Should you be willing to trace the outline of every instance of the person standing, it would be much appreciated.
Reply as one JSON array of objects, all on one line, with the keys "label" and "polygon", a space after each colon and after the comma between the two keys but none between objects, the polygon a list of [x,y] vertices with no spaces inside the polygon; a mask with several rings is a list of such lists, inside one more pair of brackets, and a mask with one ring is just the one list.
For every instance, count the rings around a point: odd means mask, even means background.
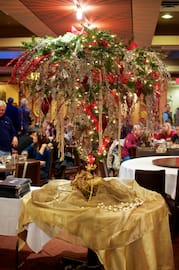
[{"label": "person standing", "polygon": [[162,119],[163,123],[168,122],[172,125],[173,124],[172,113],[170,110],[171,110],[171,108],[169,104],[168,103],[165,105],[165,109],[162,115]]},{"label": "person standing", "polygon": [[6,112],[5,112],[7,116],[11,119],[14,127],[18,135],[20,132],[21,128],[20,121],[19,112],[17,107],[13,105],[14,101],[15,100],[11,97],[9,97],[8,100],[6,108]]},{"label": "person standing", "polygon": [[179,126],[179,108],[177,107],[175,115],[175,126]]},{"label": "person standing", "polygon": [[18,140],[16,131],[13,125],[12,120],[5,114],[7,105],[3,100],[0,100],[0,157],[4,155],[8,155],[11,154],[12,147],[16,148],[18,144]]},{"label": "person standing", "polygon": [[21,134],[26,134],[29,126],[32,124],[31,111],[27,107],[28,102],[27,102],[26,98],[22,98],[21,101],[21,106],[17,109],[19,109],[19,114],[21,126]]}]

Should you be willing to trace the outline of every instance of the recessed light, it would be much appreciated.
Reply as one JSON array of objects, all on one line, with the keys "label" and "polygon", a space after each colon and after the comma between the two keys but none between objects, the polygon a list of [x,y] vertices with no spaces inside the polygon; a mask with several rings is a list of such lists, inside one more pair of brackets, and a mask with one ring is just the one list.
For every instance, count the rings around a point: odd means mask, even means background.
[{"label": "recessed light", "polygon": [[163,17],[161,18],[166,19],[170,19],[174,17],[170,14],[168,13],[167,13],[161,16]]}]

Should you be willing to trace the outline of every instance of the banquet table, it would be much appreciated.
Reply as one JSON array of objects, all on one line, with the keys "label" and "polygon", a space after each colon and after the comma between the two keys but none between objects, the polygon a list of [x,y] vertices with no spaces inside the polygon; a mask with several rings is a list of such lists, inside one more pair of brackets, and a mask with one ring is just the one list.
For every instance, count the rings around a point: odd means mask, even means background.
[{"label": "banquet table", "polygon": [[38,244],[37,252],[41,250],[43,246],[51,237],[55,237],[78,244],[82,245],[94,251],[106,270],[167,270],[174,270],[172,245],[168,220],[168,209],[161,195],[151,191],[141,188],[135,180],[133,185],[120,183],[119,179],[107,178],[98,189],[97,194],[88,202],[79,190],[71,190],[70,182],[61,185],[60,180],[54,180],[39,189],[28,194],[23,198],[20,211],[18,228],[19,244],[19,251],[26,242],[32,249]]},{"label": "banquet table", "polygon": [[9,165],[0,164],[0,172],[14,172],[16,168],[15,164],[7,164]]},{"label": "banquet table", "polygon": [[[5,173],[9,172],[14,173],[16,170],[16,166],[17,162],[19,164],[25,164],[25,162],[31,163],[32,162],[37,159],[28,159],[26,160],[19,160],[15,163],[11,163],[10,161],[10,163],[2,164],[0,162],[0,172],[5,172]],[[40,167],[44,167],[45,165],[45,161],[41,161],[40,159]]]},{"label": "banquet table", "polygon": [[157,156],[179,156],[179,148],[168,148],[166,152],[164,153],[160,152],[156,152],[158,151],[152,147],[136,147],[136,157],[140,157]]},{"label": "banquet table", "polygon": [[17,235],[18,216],[19,216],[20,209],[21,199],[9,198],[0,197],[0,207],[1,211],[0,220],[0,235],[14,236]]},{"label": "banquet table", "polygon": [[[0,235],[12,236],[16,236],[17,234],[18,223],[18,219],[20,211],[20,209],[22,198],[10,198],[0,197],[0,207],[1,211],[0,220]],[[34,190],[39,189],[39,187],[31,187],[31,191]]]},{"label": "banquet table", "polygon": [[[126,182],[130,179],[135,179],[135,170],[139,169],[140,170],[160,170],[164,169],[165,171],[165,190],[166,194],[170,195],[172,199],[175,199],[176,190],[177,178],[178,168],[174,168],[159,166],[153,164],[153,161],[160,158],[160,159],[171,158],[172,156],[149,156],[151,157],[144,157],[136,158],[122,162],[121,167],[120,165],[119,177],[121,181]],[[176,157],[177,156],[173,156],[174,157]]]}]

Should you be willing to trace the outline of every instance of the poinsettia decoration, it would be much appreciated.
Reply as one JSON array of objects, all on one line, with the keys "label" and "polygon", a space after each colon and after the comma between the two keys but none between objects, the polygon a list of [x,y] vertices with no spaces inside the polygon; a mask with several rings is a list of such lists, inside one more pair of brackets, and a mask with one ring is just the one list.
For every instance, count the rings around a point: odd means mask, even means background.
[{"label": "poinsettia decoration", "polygon": [[[159,53],[153,51],[149,48],[138,48],[137,44],[134,40],[127,43],[119,39],[108,31],[102,31],[98,29],[89,29],[84,27],[79,31],[73,27],[71,31],[62,36],[56,38],[46,37],[36,40],[33,38],[31,42],[23,44],[25,51],[19,58],[15,59],[10,81],[18,83],[21,91],[28,86],[32,94],[38,94],[43,103],[42,107],[45,113],[50,102],[46,102],[49,96],[59,104],[61,104],[62,99],[74,108],[78,107],[78,112],[75,116],[74,110],[71,110],[71,120],[76,127],[85,126],[85,131],[93,135],[85,136],[90,138],[91,146],[87,148],[83,142],[83,149],[85,151],[85,157],[95,162],[96,158],[102,157],[107,148],[107,138],[113,137],[117,137],[116,121],[120,119],[120,105],[125,103],[128,109],[131,110],[130,95],[135,93],[137,97],[151,95],[158,96],[160,85],[165,80],[169,80],[169,75]],[[77,121],[79,111],[80,107],[80,115],[86,114],[87,117],[82,120]],[[39,74],[34,81],[31,76],[32,73]],[[79,139],[80,146],[82,136],[84,140],[84,133]],[[59,114],[58,108],[55,113]],[[57,127],[62,126],[57,123]],[[11,61],[10,66],[14,63]],[[56,121],[60,118],[57,116]]]}]

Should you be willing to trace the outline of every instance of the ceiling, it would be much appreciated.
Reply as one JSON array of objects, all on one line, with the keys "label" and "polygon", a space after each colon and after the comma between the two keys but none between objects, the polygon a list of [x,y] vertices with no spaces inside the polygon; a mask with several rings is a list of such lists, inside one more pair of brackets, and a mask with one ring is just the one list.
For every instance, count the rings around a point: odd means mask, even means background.
[{"label": "ceiling", "polygon": [[[168,55],[166,62],[170,67],[170,72],[175,76],[179,76],[179,1],[170,1],[152,0],[148,1],[140,0],[87,0],[75,1],[79,3],[88,5],[89,9],[85,13],[85,23],[91,23],[100,29],[107,29],[116,34],[123,39],[129,39],[134,38],[137,42],[139,46],[152,46],[157,49],[165,50]],[[77,28],[81,27],[81,22],[77,21],[74,9],[74,0],[51,0],[49,1],[35,0],[0,0],[1,7],[0,14],[0,50],[18,48],[21,44],[22,40],[33,36],[42,37],[47,35],[56,37],[65,33],[70,30],[72,25]],[[168,10],[174,16],[172,20],[163,20],[159,16]],[[12,40],[12,38],[17,38]],[[1,66],[3,65],[1,61]]]}]

